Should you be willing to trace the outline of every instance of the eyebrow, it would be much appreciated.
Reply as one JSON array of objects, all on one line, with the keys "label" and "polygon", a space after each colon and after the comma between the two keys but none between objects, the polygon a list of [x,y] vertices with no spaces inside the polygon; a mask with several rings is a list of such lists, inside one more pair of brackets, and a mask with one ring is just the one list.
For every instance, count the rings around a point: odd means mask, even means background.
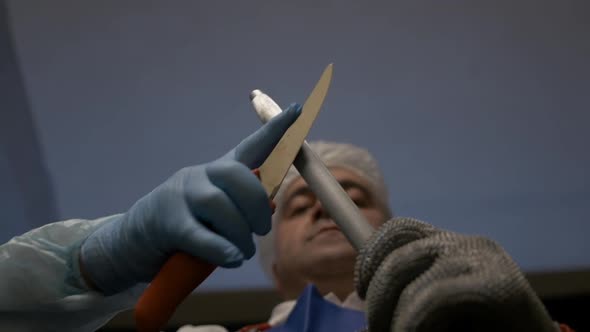
[{"label": "eyebrow", "polygon": [[[357,182],[352,180],[343,180],[338,182],[345,191],[349,189],[357,189],[363,192],[364,195],[371,199],[372,197],[367,189],[363,186]],[[292,200],[296,197],[302,195],[312,195],[313,193],[308,185],[304,185],[294,191],[288,196],[283,205],[283,208],[287,207]]]}]

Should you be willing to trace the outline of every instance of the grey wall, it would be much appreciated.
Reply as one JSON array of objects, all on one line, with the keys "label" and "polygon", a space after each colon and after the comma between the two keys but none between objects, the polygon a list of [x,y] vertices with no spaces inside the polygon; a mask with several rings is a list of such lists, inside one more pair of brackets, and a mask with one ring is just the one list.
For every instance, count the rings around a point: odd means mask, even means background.
[{"label": "grey wall", "polygon": [[[414,216],[455,231],[483,234],[500,241],[526,271],[572,269],[589,266],[590,158],[588,154],[590,92],[590,6],[588,1],[305,1],[191,2],[187,1],[87,2],[56,0],[51,2],[9,1],[16,44],[35,121],[55,187],[60,218],[91,218],[122,211],[180,167],[215,159],[260,125],[247,102],[249,90],[263,88],[283,106],[292,101],[303,102],[327,62],[335,62],[335,74],[331,92],[309,137],[352,142],[369,148],[381,162],[393,194],[391,202],[397,214]],[[219,270],[207,282],[208,289],[269,286],[254,261],[235,271]]]},{"label": "grey wall", "polygon": [[53,199],[54,195],[39,142],[35,123],[32,117],[17,58],[14,49],[7,8],[4,1],[0,1],[0,203],[0,243],[6,242],[14,235],[23,233],[32,228],[37,227],[57,218],[57,209]]}]

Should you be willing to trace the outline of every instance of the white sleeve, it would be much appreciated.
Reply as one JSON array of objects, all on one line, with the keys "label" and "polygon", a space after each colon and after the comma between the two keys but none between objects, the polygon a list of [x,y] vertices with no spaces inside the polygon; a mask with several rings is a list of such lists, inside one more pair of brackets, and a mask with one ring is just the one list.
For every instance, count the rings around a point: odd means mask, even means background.
[{"label": "white sleeve", "polygon": [[82,241],[96,229],[114,219],[112,216],[94,220],[85,220],[75,219],[49,224],[16,237],[0,246],[0,331],[94,331],[107,322],[118,312],[132,307],[146,285],[139,285],[127,291],[108,297],[88,289],[80,275],[78,263],[78,252]]}]

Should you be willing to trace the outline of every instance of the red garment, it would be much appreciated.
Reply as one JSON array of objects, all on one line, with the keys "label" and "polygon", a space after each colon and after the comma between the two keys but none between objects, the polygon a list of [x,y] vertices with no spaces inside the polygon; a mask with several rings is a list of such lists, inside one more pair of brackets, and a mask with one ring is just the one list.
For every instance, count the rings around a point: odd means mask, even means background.
[{"label": "red garment", "polygon": [[559,325],[561,332],[576,332],[568,326],[564,324],[559,324]]},{"label": "red garment", "polygon": [[[270,324],[266,323],[260,323],[258,324],[254,324],[246,326],[240,329],[238,332],[260,332],[265,331],[271,328],[272,327]],[[568,332],[570,331],[565,331]]]}]

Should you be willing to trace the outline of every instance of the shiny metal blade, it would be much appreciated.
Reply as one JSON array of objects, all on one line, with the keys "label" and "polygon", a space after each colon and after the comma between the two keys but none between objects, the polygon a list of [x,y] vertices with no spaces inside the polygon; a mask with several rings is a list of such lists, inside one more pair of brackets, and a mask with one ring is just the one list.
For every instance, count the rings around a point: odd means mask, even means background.
[{"label": "shiny metal blade", "polygon": [[264,163],[259,167],[260,173],[260,178],[263,186],[271,199],[275,196],[289,168],[293,162],[303,143],[321,108],[328,91],[331,82],[333,70],[333,64],[329,64],[325,69],[316,85],[303,106],[302,112],[297,119],[286,132]]}]

